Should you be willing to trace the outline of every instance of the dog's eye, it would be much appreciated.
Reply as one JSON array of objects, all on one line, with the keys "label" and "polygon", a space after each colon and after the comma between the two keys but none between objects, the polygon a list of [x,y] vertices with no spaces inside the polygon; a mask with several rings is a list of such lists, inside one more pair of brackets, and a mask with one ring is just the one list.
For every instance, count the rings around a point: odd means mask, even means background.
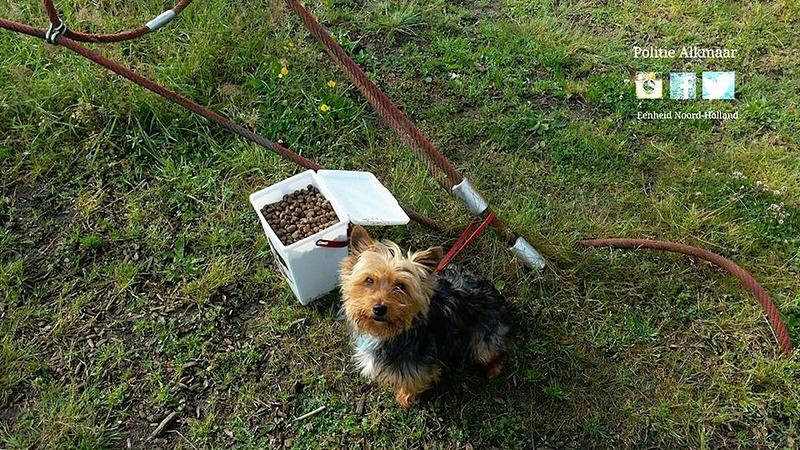
[{"label": "dog's eye", "polygon": [[395,287],[395,289],[399,292],[405,292],[405,290],[406,286],[402,283],[397,283]]},{"label": "dog's eye", "polygon": [[374,280],[370,277],[367,277],[364,282],[366,284],[364,285],[370,286],[374,284]]}]

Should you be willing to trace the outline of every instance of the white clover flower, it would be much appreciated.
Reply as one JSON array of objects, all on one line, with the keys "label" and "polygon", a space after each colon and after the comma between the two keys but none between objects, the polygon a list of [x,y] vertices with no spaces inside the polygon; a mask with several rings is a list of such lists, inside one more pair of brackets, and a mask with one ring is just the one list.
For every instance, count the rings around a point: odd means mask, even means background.
[{"label": "white clover flower", "polygon": [[745,180],[748,178],[743,173],[738,171],[734,171],[732,175],[734,179],[739,180]]},{"label": "white clover flower", "polygon": [[785,223],[785,219],[791,215],[784,209],[785,205],[782,201],[779,205],[774,203],[769,206],[768,209],[772,214],[773,217],[779,225],[783,225]]}]

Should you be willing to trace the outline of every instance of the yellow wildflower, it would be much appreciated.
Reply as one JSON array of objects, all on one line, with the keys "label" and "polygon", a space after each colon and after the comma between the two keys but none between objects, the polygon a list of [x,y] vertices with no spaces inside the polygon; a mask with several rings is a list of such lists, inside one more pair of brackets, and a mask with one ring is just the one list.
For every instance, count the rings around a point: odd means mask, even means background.
[{"label": "yellow wildflower", "polygon": [[336,86],[336,82],[332,80],[329,80],[327,83],[328,87],[333,88]]},{"label": "yellow wildflower", "polygon": [[294,46],[293,41],[292,43],[291,41],[287,44],[289,48],[294,48]]},{"label": "yellow wildflower", "polygon": [[327,104],[323,103],[320,107],[320,110],[325,113],[327,113],[330,109],[330,108]]},{"label": "yellow wildflower", "polygon": [[287,67],[285,65],[281,70],[279,74],[278,73],[278,78],[282,78],[287,75],[288,75],[289,72]]}]

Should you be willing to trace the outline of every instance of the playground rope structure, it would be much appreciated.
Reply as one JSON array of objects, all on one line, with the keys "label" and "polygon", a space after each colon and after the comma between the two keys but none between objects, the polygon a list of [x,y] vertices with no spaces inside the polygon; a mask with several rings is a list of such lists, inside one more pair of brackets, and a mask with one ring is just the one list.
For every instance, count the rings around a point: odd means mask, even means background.
[{"label": "playground rope structure", "polygon": [[[289,7],[384,119],[412,149],[417,157],[427,164],[430,173],[440,185],[464,201],[473,215],[473,221],[448,254],[440,269],[451,261],[489,225],[503,234],[510,245],[516,246],[520,238],[508,228],[469,185],[466,196],[472,195],[478,198],[466,201],[455,192],[467,181],[418,129],[367,76],[312,15],[296,0],[286,0]],[[167,23],[188,6],[191,0],[180,0],[175,6],[138,28],[113,34],[94,34],[70,30],[60,18],[52,0],[43,0],[44,8],[50,21],[50,28],[46,31],[0,17],[0,27],[46,40],[51,44],[63,46],[133,82],[172,101],[177,103],[231,131],[288,159],[307,169],[320,170],[322,166],[233,122],[226,118],[88,49],[78,42],[112,43],[138,38],[156,30]],[[792,343],[778,311],[764,289],[743,269],[728,259],[706,250],[682,244],[642,239],[599,239],[579,241],[582,246],[658,249],[697,257],[717,265],[737,277],[760,301],[785,355],[790,356],[792,352]],[[419,223],[435,230],[445,230],[438,222],[403,206],[409,217]],[[538,255],[532,247],[522,247],[521,254],[531,251]],[[482,223],[477,225],[481,217]]]}]

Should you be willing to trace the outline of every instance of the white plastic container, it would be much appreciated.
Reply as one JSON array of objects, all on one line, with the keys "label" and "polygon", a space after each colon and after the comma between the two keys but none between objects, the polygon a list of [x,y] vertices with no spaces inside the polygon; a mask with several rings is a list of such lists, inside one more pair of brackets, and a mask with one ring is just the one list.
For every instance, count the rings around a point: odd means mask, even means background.
[{"label": "white plastic container", "polygon": [[[305,305],[338,287],[340,262],[348,255],[348,246],[334,247],[320,246],[320,240],[346,242],[349,223],[368,225],[396,225],[405,224],[410,220],[392,195],[371,173],[363,172],[321,170],[317,172],[308,170],[250,195],[250,200],[259,218],[268,239],[276,265],[300,302]],[[317,188],[324,197],[329,200],[339,220],[336,224],[287,246],[282,243],[261,212],[263,206],[282,200],[283,196],[304,188],[310,184]]]}]

